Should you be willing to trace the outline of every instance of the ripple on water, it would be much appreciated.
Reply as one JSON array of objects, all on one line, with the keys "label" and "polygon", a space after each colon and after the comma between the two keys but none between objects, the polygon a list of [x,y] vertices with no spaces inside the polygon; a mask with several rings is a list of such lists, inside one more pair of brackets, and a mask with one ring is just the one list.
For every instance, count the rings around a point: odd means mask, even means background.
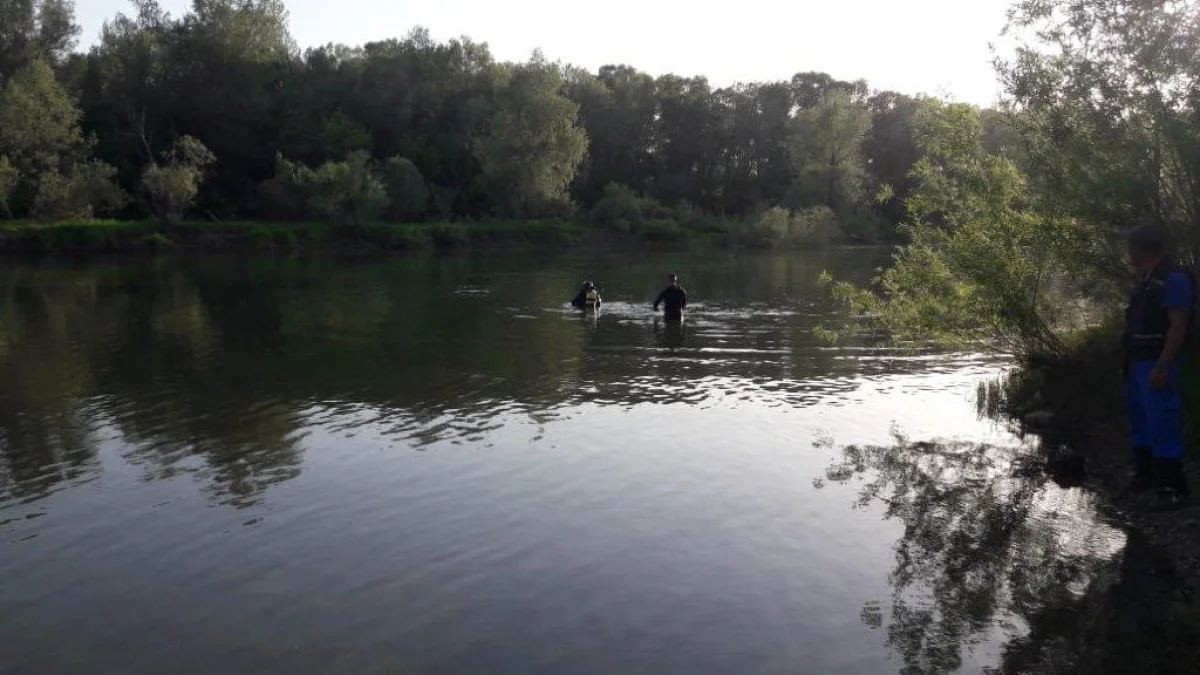
[{"label": "ripple on water", "polygon": [[[966,565],[937,545],[976,541],[1015,498],[1023,537],[1014,550],[1041,562],[1110,555],[1112,542],[1092,533],[1088,505],[1049,491],[1032,496],[986,472],[954,484],[950,470],[863,504],[852,491],[880,475],[897,482],[927,474],[930,467],[905,455],[863,453],[844,482],[816,491],[809,486],[842,447],[909,447],[889,440],[893,425],[920,438],[964,436],[977,442],[1001,434],[974,417],[968,398],[979,381],[1004,365],[980,356],[893,349],[861,334],[830,348],[813,331],[830,316],[814,282],[827,258],[756,262],[720,255],[695,266],[694,304],[683,327],[665,325],[644,299],[614,292],[598,316],[583,317],[560,302],[587,266],[629,288],[656,288],[667,260],[547,261],[496,257],[337,262],[306,259],[184,263],[124,271],[137,285],[92,269],[54,271],[100,291],[59,312],[58,300],[0,293],[0,324],[22,339],[0,345],[0,571],[0,612],[21,618],[0,641],[0,660],[22,672],[267,672],[513,672],[530,673],[693,672],[894,672],[882,625],[943,644],[963,632],[922,633],[920,606],[891,602],[898,550],[910,551],[924,577],[904,587],[931,600],[960,597],[947,578],[993,579],[991,568]],[[971,629],[1012,618],[1003,602]],[[950,505],[973,507],[976,521],[956,516]],[[1087,575],[1063,576],[1072,589],[1082,589]]]}]

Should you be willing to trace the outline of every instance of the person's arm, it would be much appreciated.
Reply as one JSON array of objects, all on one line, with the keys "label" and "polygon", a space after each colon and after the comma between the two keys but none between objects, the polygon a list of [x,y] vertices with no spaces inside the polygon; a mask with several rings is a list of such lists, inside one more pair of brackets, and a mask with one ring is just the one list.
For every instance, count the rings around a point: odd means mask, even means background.
[{"label": "person's arm", "polygon": [[1170,368],[1177,358],[1186,338],[1192,303],[1192,292],[1190,279],[1182,275],[1174,274],[1167,278],[1164,303],[1168,313],[1169,325],[1162,352],[1151,373],[1150,383],[1153,388],[1160,388],[1166,385]]},{"label": "person's arm", "polygon": [[660,305],[663,301],[663,297],[667,291],[663,290],[665,291],[660,292],[656,298],[653,305],[654,310],[657,311]]},{"label": "person's arm", "polygon": [[1169,327],[1165,340],[1164,348],[1150,376],[1150,385],[1156,389],[1161,388],[1167,384],[1169,369],[1176,359],[1186,337],[1187,325],[1189,321],[1189,310],[1183,309],[1168,309]]},{"label": "person's arm", "polygon": [[687,306],[687,293],[682,287],[678,290],[680,291],[680,296],[681,302],[680,307],[683,308]]}]

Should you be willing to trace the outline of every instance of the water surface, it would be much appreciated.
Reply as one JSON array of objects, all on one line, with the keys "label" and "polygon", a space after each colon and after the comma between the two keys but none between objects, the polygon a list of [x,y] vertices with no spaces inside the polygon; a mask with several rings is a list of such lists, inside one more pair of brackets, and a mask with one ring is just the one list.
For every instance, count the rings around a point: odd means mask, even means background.
[{"label": "water surface", "polygon": [[[900,352],[862,337],[830,347],[812,329],[840,317],[817,287],[821,270],[863,281],[882,260],[878,251],[838,250],[800,255],[664,254],[583,257],[511,254],[443,259],[222,258],[6,265],[0,273],[0,660],[6,673],[821,673],[976,672],[1014,660],[1048,599],[1080,597],[1095,575],[1092,562],[1112,559],[1124,538],[1098,521],[1087,495],[1021,477],[1028,446],[974,412],[976,386],[1001,372],[1004,362],[975,355]],[[648,306],[670,270],[680,273],[694,303],[683,328],[661,323]],[[607,302],[599,316],[584,317],[565,306],[584,277],[597,281]]]}]

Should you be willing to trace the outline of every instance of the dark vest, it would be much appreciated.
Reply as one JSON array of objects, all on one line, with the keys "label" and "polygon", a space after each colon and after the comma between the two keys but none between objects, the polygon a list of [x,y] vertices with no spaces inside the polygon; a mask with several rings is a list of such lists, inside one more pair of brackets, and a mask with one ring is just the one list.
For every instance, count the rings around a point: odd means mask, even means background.
[{"label": "dark vest", "polygon": [[1185,271],[1191,281],[1191,273],[1167,263],[1159,265],[1145,280],[1140,280],[1134,285],[1126,311],[1124,342],[1128,356],[1134,360],[1150,360],[1157,359],[1163,350],[1169,326],[1169,317],[1167,309],[1163,306],[1166,295],[1165,282],[1169,275],[1179,271]]}]

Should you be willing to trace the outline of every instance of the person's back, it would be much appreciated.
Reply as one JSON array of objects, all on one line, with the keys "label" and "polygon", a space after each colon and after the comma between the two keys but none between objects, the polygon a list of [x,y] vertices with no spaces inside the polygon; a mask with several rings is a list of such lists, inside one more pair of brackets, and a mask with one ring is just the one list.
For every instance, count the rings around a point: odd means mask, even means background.
[{"label": "person's back", "polygon": [[687,293],[679,284],[677,275],[671,274],[669,278],[669,285],[659,294],[654,303],[654,308],[657,312],[659,305],[663,306],[664,318],[671,320],[678,320],[682,318],[683,311],[687,304]]}]

